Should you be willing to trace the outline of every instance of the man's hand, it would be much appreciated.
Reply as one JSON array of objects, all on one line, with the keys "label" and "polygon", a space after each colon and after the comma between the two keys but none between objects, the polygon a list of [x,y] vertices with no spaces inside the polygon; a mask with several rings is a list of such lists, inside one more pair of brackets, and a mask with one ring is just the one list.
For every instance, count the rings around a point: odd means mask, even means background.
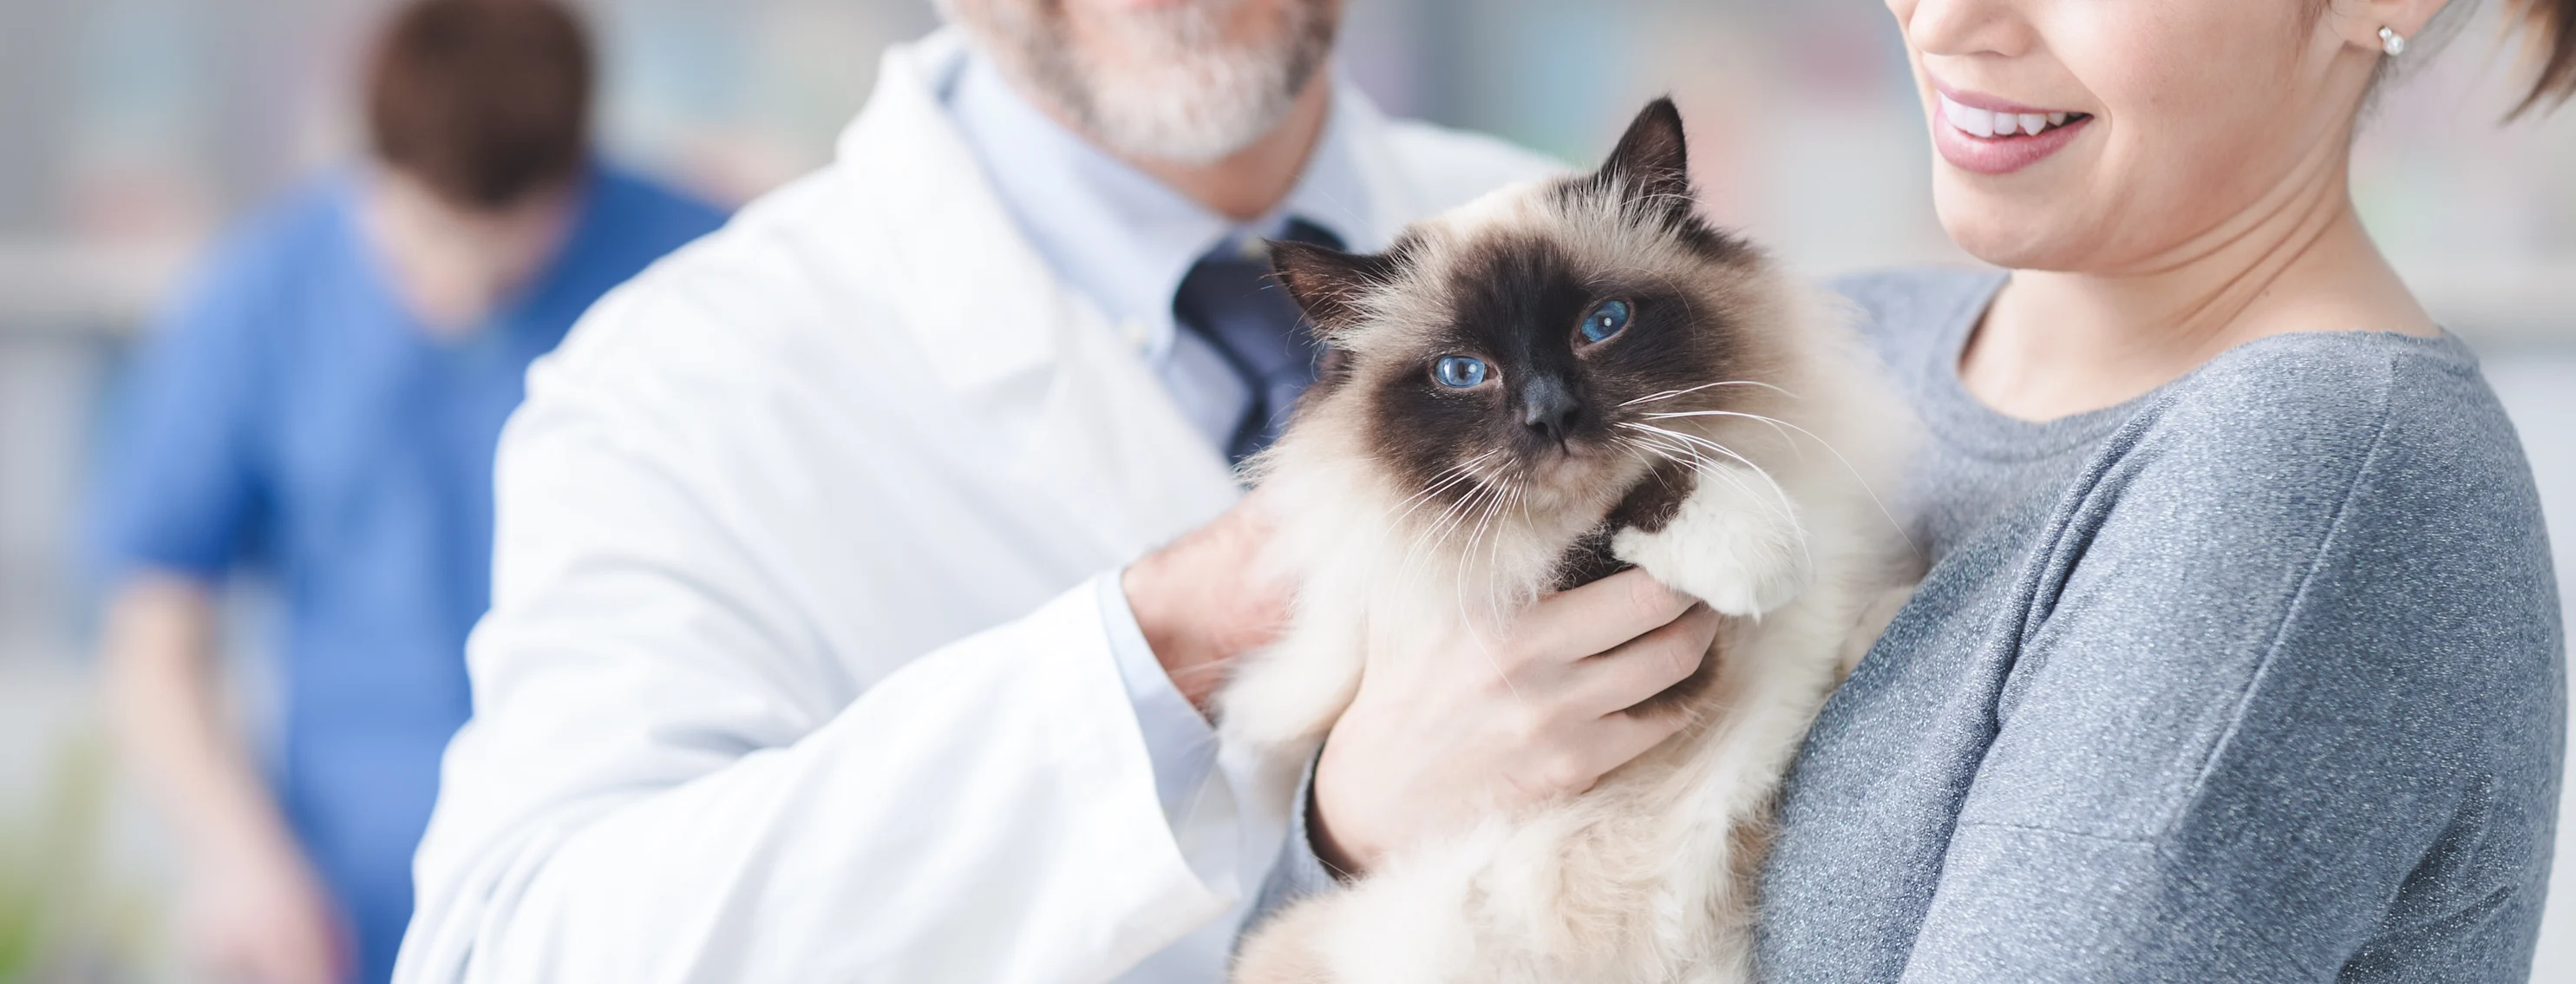
[{"label": "man's hand", "polygon": [[183,575],[145,574],[120,587],[108,609],[102,633],[103,684],[120,745],[169,820],[186,864],[183,911],[190,948],[210,980],[270,984],[332,984],[347,977],[351,951],[333,902],[314,876],[257,770],[246,740],[219,704],[213,641],[218,623],[206,587]]},{"label": "man's hand", "polygon": [[213,980],[255,982],[262,984],[336,984],[347,977],[351,962],[345,934],[329,897],[292,843],[282,837],[248,836],[229,846],[203,848],[190,862],[182,907],[187,943],[198,968]]},{"label": "man's hand", "polygon": [[1314,778],[1309,831],[1319,858],[1348,873],[1364,872],[1385,854],[1426,834],[1456,828],[1489,811],[1507,810],[1587,790],[1602,776],[1661,742],[1688,722],[1680,711],[1628,713],[1631,708],[1691,675],[1705,658],[1717,628],[1715,613],[1633,570],[1541,600],[1521,615],[1504,638],[1463,638],[1432,652],[1369,653],[1360,691],[1327,738]]},{"label": "man's hand", "polygon": [[1258,559],[1272,532],[1257,491],[1211,522],[1127,567],[1120,584],[1149,646],[1182,694],[1204,713],[1235,658],[1275,641],[1284,629],[1292,592],[1290,584],[1264,578]]}]

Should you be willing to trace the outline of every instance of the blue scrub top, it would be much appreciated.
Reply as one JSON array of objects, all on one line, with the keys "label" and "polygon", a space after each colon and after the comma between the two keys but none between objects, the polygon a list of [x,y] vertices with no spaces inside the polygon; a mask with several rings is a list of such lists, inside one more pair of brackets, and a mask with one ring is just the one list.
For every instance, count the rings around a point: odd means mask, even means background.
[{"label": "blue scrub top", "polygon": [[397,300],[356,222],[360,177],[344,172],[313,183],[253,219],[226,243],[143,351],[110,450],[98,521],[101,568],[112,579],[147,568],[213,581],[237,566],[256,565],[271,574],[283,596],[281,749],[272,764],[274,787],[308,854],[352,921],[362,981],[386,981],[411,908],[410,862],[434,800],[441,752],[471,710],[463,643],[488,604],[494,451],[503,422],[522,398],[524,373],[598,297],[657,258],[723,223],[721,211],[608,167],[592,167],[574,227],[553,266],[516,302],[466,338],[432,337]]}]

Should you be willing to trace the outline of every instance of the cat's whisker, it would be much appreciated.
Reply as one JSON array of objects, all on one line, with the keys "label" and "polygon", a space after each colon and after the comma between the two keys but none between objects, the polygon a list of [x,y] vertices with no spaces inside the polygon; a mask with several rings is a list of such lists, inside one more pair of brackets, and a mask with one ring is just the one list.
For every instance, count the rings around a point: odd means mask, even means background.
[{"label": "cat's whisker", "polygon": [[1789,507],[1789,513],[1795,515],[1795,508],[1783,485],[1765,469],[1731,448],[1710,439],[1678,431],[1635,422],[1621,422],[1618,426],[1650,430],[1698,446],[1702,446],[1734,460],[1762,477],[1771,487],[1775,495],[1783,505]]},{"label": "cat's whisker", "polygon": [[[1473,485],[1467,493],[1450,502],[1432,522],[1431,528],[1436,529],[1449,519],[1452,513],[1465,507],[1481,489],[1481,477],[1472,467],[1485,456],[1458,465],[1456,475],[1427,491],[1436,492],[1465,482]],[[1423,503],[1419,503],[1413,508],[1418,510],[1420,506],[1434,500],[1426,498]],[[1408,517],[1413,510],[1408,510]]]},{"label": "cat's whisker", "polygon": [[1507,481],[1489,484],[1492,493],[1483,500],[1476,512],[1476,517],[1463,548],[1454,560],[1457,574],[1452,581],[1457,590],[1459,612],[1463,619],[1466,614],[1465,596],[1466,586],[1471,580],[1468,565],[1485,533],[1508,486]]},{"label": "cat's whisker", "polygon": [[1425,487],[1389,509],[1389,513],[1415,500],[1433,494],[1463,477],[1467,477],[1475,465],[1501,452],[1498,448],[1453,464],[1432,476],[1432,480]]},{"label": "cat's whisker", "polygon": [[[1779,484],[1764,472],[1763,477],[1770,483],[1781,510],[1780,517],[1788,522],[1804,556],[1812,569],[1814,558],[1809,537],[1802,518],[1789,499],[1782,495]],[[1750,496],[1758,497],[1759,493],[1731,468],[1718,469],[1698,467],[1718,463],[1694,452],[1696,473],[1704,477],[1715,477]]]},{"label": "cat's whisker", "polygon": [[[1650,427],[1646,425],[1633,425],[1652,429],[1675,438],[1714,449],[1755,472],[1768,484],[1780,508],[1780,516],[1789,522],[1803,553],[1812,567],[1813,558],[1810,540],[1801,515],[1785,488],[1775,477],[1743,455],[1716,441],[1679,432]],[[1749,494],[1753,491],[1730,473],[1731,469],[1703,470],[1701,474],[1714,474],[1725,478]]]},{"label": "cat's whisker", "polygon": [[1416,556],[1420,554],[1426,562],[1438,556],[1440,547],[1456,524],[1464,515],[1464,511],[1484,492],[1484,485],[1473,486],[1465,495],[1446,505],[1408,549],[1405,562],[1409,569],[1413,567]]},{"label": "cat's whisker", "polygon": [[1641,442],[1641,446],[1656,452],[1666,459],[1690,466],[1694,471],[1710,460],[1693,449],[1668,444]]},{"label": "cat's whisker", "polygon": [[1484,499],[1500,493],[1498,487],[1490,480],[1478,484],[1474,490],[1443,512],[1441,519],[1434,527],[1435,536],[1425,536],[1417,545],[1428,542],[1430,554],[1427,560],[1435,563],[1449,540],[1466,522],[1469,515],[1482,507]]},{"label": "cat's whisker", "polygon": [[[1478,514],[1474,530],[1456,559],[1457,576],[1451,578],[1455,590],[1454,603],[1461,621],[1468,624],[1480,624],[1468,617],[1466,590],[1471,579],[1468,575],[1467,564],[1474,554],[1477,542],[1484,534],[1488,522],[1497,514],[1506,489],[1519,486],[1507,480],[1503,482],[1492,482],[1479,486],[1478,497],[1468,500],[1479,503],[1474,509]],[[1484,655],[1516,700],[1520,700],[1516,685],[1489,651],[1484,651]],[[1457,530],[1454,525],[1439,537],[1443,544]]]},{"label": "cat's whisker", "polygon": [[[1706,411],[1664,411],[1643,413],[1639,416],[1644,420],[1655,420],[1715,416],[1741,417],[1766,424],[1786,442],[1794,454],[1803,462],[1803,451],[1788,429],[1795,426],[1771,417],[1752,413],[1733,411],[1710,410]],[[1808,433],[1809,438],[1815,436],[1801,428],[1797,429],[1802,433]]]},{"label": "cat's whisker", "polygon": [[1694,469],[1711,462],[1705,455],[1687,446],[1652,438],[1640,437],[1636,435],[1621,435],[1622,439],[1631,443],[1635,447],[1655,452],[1666,460],[1688,464]]},{"label": "cat's whisker", "polygon": [[1401,561],[1401,569],[1406,573],[1399,585],[1400,592],[1410,594],[1416,584],[1428,576],[1439,555],[1439,547],[1464,511],[1484,491],[1482,484],[1469,488],[1465,494],[1446,504],[1421,532],[1413,537]]},{"label": "cat's whisker", "polygon": [[1658,450],[1669,460],[1686,462],[1695,468],[1718,463],[1703,451],[1682,439],[1686,436],[1665,429],[1642,426],[1633,426],[1624,423],[1620,426],[1647,436],[1637,438],[1642,445]]},{"label": "cat's whisker", "polygon": [[[1496,522],[1518,497],[1527,484],[1516,481],[1505,481],[1504,490],[1493,498],[1468,541],[1467,549],[1460,558],[1460,567],[1463,575],[1468,559],[1473,557],[1477,543],[1482,540],[1486,543],[1488,558],[1486,569],[1489,579],[1499,557],[1499,549],[1503,535],[1502,524]],[[1489,617],[1496,622],[1501,621],[1501,612],[1489,584],[1485,593]],[[1490,540],[1485,539],[1490,523],[1494,534]],[[1469,580],[1462,576],[1458,580],[1462,588]]]},{"label": "cat's whisker", "polygon": [[[1515,484],[1509,505],[1506,507],[1509,511],[1526,519],[1527,493],[1531,484],[1525,480]],[[1497,536],[1494,563],[1499,563],[1499,548],[1501,537]],[[1502,614],[1500,610],[1501,600],[1495,599],[1497,621]]]},{"label": "cat's whisker", "polygon": [[1660,392],[1639,397],[1620,403],[1621,407],[1675,398],[1713,388],[1728,386],[1754,386],[1772,390],[1794,399],[1798,398],[1796,394],[1770,383],[1750,380],[1728,380],[1708,383],[1686,388]]},{"label": "cat's whisker", "polygon": [[1390,515],[1398,508],[1405,508],[1404,515],[1396,517],[1394,522],[1399,525],[1441,491],[1474,477],[1473,466],[1500,453],[1498,448],[1462,462],[1434,476],[1437,481],[1429,487],[1389,508]]},{"label": "cat's whisker", "polygon": [[1776,428],[1785,427],[1792,429],[1816,442],[1836,458],[1878,510],[1890,527],[1919,558],[1922,552],[1860,470],[1834,445],[1812,431],[1797,424],[1762,415],[1736,411],[1708,410],[1652,413],[1645,415],[1650,419],[1702,416],[1732,416],[1753,419],[1770,424]]},{"label": "cat's whisker", "polygon": [[1466,585],[1471,581],[1469,565],[1476,554],[1476,544],[1484,540],[1484,533],[1515,483],[1507,473],[1503,476],[1487,479],[1469,512],[1474,517],[1460,522],[1469,534],[1466,542],[1450,558],[1456,576],[1449,579],[1458,589],[1456,601],[1461,616],[1466,616]]}]

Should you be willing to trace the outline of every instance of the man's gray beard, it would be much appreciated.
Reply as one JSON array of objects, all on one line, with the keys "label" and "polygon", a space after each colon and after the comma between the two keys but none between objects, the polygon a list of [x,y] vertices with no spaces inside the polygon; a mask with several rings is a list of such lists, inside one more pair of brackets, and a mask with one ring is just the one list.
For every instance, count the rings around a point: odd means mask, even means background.
[{"label": "man's gray beard", "polygon": [[1277,127],[1328,56],[1336,27],[1325,0],[1292,0],[1277,9],[1282,20],[1264,41],[1250,47],[1226,41],[1221,30],[1225,17],[1240,0],[1203,0],[1171,8],[1120,13],[1096,27],[1115,33],[1134,62],[1118,69],[1100,64],[1096,51],[1066,42],[1073,32],[1061,0],[940,0],[952,19],[976,34],[1006,74],[1066,115],[1094,141],[1123,156],[1188,164],[1207,164],[1239,151]]}]

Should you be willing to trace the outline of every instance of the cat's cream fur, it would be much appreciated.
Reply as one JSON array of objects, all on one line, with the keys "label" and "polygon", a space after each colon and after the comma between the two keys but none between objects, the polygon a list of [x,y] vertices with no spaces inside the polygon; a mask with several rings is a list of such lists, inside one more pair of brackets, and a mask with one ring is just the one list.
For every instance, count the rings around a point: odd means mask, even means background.
[{"label": "cat's cream fur", "polygon": [[1770,801],[1814,714],[1907,593],[1913,556],[1875,499],[1909,429],[1833,306],[1753,252],[1716,260],[1639,215],[1634,182],[1612,176],[1597,195],[1566,191],[1566,180],[1505,190],[1413,229],[1401,274],[1328,299],[1350,307],[1333,338],[1361,383],[1419,358],[1421,326],[1442,315],[1441,287],[1480,245],[1514,237],[1547,237],[1609,270],[1687,284],[1695,307],[1724,312],[1743,378],[1705,378],[1706,391],[1654,397],[1622,411],[1681,437],[1628,428],[1627,456],[1580,472],[1510,475],[1489,461],[1463,472],[1498,491],[1442,496],[1407,484],[1383,463],[1363,384],[1317,393],[1260,466],[1279,521],[1280,558],[1301,585],[1290,635],[1244,667],[1220,697],[1224,736],[1284,756],[1309,755],[1356,691],[1365,651],[1403,653],[1499,627],[1553,586],[1570,548],[1666,458],[1689,462],[1697,484],[1660,530],[1622,529],[1612,552],[1724,614],[1707,687],[1685,699],[1693,724],[1581,795],[1436,835],[1398,851],[1361,881],[1290,907],[1244,940],[1235,973],[1237,984],[1749,981],[1755,881]]}]

